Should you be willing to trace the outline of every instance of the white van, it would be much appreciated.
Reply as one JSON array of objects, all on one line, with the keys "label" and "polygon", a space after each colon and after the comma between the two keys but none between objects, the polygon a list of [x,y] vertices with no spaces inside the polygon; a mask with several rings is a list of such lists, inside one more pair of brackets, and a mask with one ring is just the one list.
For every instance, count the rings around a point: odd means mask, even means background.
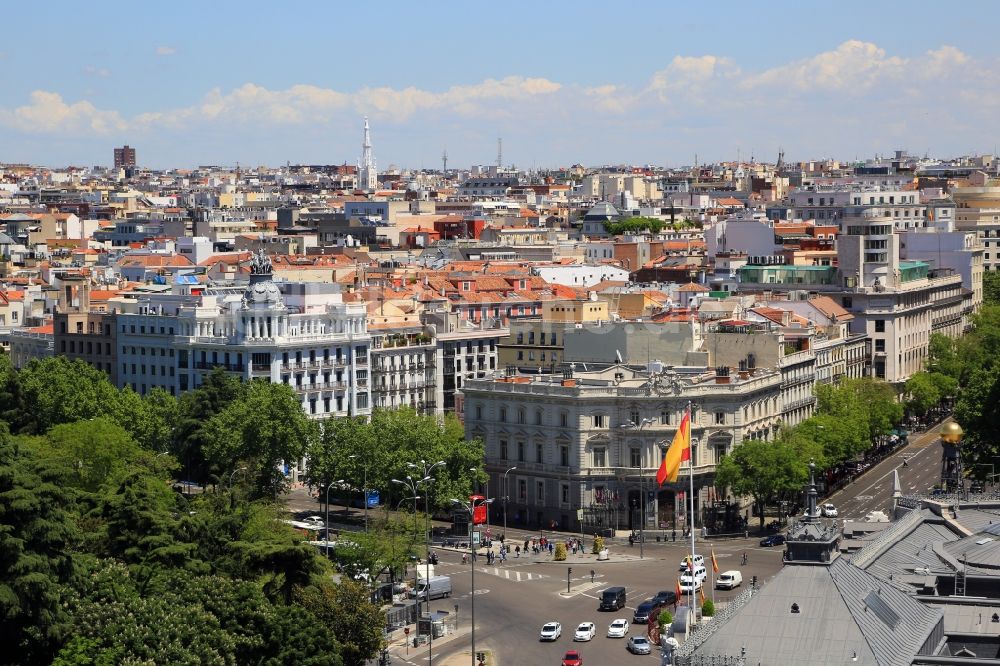
[{"label": "white van", "polygon": [[721,573],[716,580],[715,585],[716,589],[725,589],[730,590],[740,586],[742,583],[742,576],[741,572],[734,570]]},{"label": "white van", "polygon": [[707,572],[704,566],[695,567],[693,581],[691,574],[686,574],[681,576],[679,581],[680,589],[685,593],[696,591],[702,587],[707,577]]}]

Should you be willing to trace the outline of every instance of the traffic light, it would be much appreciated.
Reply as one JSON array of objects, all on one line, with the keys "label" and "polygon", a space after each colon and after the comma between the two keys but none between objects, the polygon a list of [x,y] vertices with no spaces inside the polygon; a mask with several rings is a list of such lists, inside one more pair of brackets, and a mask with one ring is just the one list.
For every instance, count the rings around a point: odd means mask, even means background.
[{"label": "traffic light", "polygon": [[572,567],[568,567],[568,574],[572,575]]}]

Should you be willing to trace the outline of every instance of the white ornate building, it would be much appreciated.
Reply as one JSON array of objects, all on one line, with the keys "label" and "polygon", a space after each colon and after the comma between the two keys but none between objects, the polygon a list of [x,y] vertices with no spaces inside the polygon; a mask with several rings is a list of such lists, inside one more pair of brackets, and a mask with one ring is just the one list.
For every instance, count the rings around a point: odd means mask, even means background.
[{"label": "white ornate building", "polygon": [[250,284],[241,292],[237,287],[208,288],[192,279],[179,277],[169,293],[149,294],[112,303],[117,309],[118,381],[142,394],[158,386],[176,395],[200,385],[211,370],[218,366],[247,380],[257,378],[290,385],[301,398],[304,411],[312,418],[370,414],[369,343],[364,304],[344,303],[334,285],[272,282],[270,260],[260,251],[252,260]]}]

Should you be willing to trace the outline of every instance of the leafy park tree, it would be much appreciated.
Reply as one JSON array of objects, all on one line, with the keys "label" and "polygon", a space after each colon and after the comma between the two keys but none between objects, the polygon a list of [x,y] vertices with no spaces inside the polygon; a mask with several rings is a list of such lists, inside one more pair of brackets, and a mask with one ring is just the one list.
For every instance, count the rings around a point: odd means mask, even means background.
[{"label": "leafy park tree", "polygon": [[304,457],[315,439],[317,426],[303,412],[300,401],[290,386],[262,381],[253,381],[246,385],[245,392],[212,418],[204,428],[205,441],[203,453],[210,464],[225,474],[231,474],[241,466],[246,466],[251,479],[252,497],[274,497],[285,488],[287,481],[278,466],[284,461],[291,463]]},{"label": "leafy park tree", "polygon": [[978,464],[991,464],[1000,456],[1000,365],[988,368],[981,368],[973,373],[960,394],[955,406],[954,415],[956,421],[961,424],[965,432],[962,446],[964,467],[971,470]]},{"label": "leafy park tree", "polygon": [[365,666],[369,660],[375,658],[385,645],[382,627],[385,621],[385,615],[378,606],[371,603],[369,587],[348,579],[343,579],[336,585],[325,583],[314,586],[298,588],[295,594],[295,601],[331,629],[340,647],[340,652],[345,666]]},{"label": "leafy park tree", "polygon": [[74,635],[53,663],[57,666],[69,666],[130,663],[267,664],[306,664],[312,666],[341,666],[339,647],[333,634],[320,619],[301,606],[277,606],[269,602],[255,583],[216,576],[198,576],[178,570],[167,573],[168,583],[159,594],[147,595],[132,571],[113,561],[103,560],[95,563],[76,604]]},{"label": "leafy park tree", "polygon": [[20,432],[42,434],[53,426],[100,416],[109,416],[121,424],[130,420],[119,413],[120,393],[109,381],[105,374],[79,359],[71,360],[63,356],[56,356],[43,359],[34,359],[18,373],[19,395],[19,418],[15,423]]},{"label": "leafy park tree", "polygon": [[943,397],[938,384],[930,372],[922,371],[913,374],[905,383],[904,392],[906,409],[915,414],[924,414],[940,403]]},{"label": "leafy park tree", "polygon": [[73,485],[94,494],[107,484],[115,486],[122,481],[128,472],[140,467],[153,471],[155,458],[154,454],[140,447],[125,430],[107,417],[98,418],[57,425],[51,428],[42,440],[48,446],[40,446],[40,456],[62,466],[69,471],[67,480]]},{"label": "leafy park tree", "polygon": [[764,508],[775,501],[781,493],[800,488],[805,481],[808,461],[803,461],[797,453],[795,446],[784,436],[774,441],[758,440],[746,440],[719,461],[717,468],[716,482],[718,486],[730,488],[734,494],[751,496],[758,510],[761,530],[764,526]]},{"label": "leafy park tree", "polygon": [[208,427],[213,418],[242,396],[246,388],[239,379],[216,367],[204,379],[202,384],[195,389],[182,394],[178,402],[176,427],[172,439],[174,455],[182,465],[188,478],[204,483],[211,481],[217,483],[221,475],[221,469],[213,467],[206,457],[206,452],[211,443]]},{"label": "leafy park tree", "polygon": [[7,646],[0,657],[0,663],[21,664],[46,664],[68,634],[70,618],[65,605],[72,584],[77,580],[73,548],[78,538],[69,509],[73,500],[60,468],[50,467],[19,450],[5,424],[0,423],[0,533],[0,615]]}]

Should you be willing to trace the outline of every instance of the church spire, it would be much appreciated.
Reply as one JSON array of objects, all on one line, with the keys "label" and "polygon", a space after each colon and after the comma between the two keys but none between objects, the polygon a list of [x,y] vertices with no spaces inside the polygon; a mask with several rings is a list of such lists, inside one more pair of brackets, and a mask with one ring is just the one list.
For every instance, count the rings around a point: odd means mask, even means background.
[{"label": "church spire", "polygon": [[364,134],[362,148],[362,155],[358,167],[358,188],[370,191],[377,189],[377,171],[374,157],[372,152],[372,148],[368,118],[364,116]]}]

